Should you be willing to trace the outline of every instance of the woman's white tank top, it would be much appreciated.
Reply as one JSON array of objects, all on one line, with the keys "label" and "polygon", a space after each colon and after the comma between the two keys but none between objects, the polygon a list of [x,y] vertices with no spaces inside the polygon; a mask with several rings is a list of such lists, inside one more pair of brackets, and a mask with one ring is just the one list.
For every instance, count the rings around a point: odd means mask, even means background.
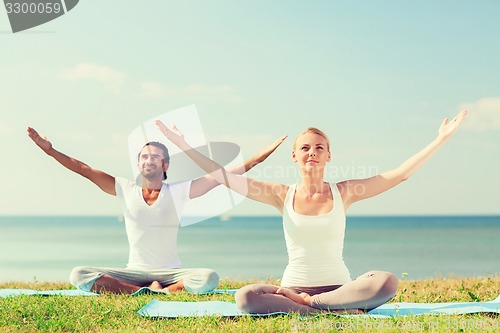
[{"label": "woman's white tank top", "polygon": [[295,212],[293,206],[294,197],[296,190],[296,185],[290,186],[285,199],[283,213],[283,225],[289,261],[282,278],[281,285],[285,287],[302,287],[336,285],[342,285],[351,280],[349,271],[343,260],[343,250],[346,219],[342,199],[336,184],[329,184],[333,198],[333,209],[325,214],[314,216],[303,215]]}]

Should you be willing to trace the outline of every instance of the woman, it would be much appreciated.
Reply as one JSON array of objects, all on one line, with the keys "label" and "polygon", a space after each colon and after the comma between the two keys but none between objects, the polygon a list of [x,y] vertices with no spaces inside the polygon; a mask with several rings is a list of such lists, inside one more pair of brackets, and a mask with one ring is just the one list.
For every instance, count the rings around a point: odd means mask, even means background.
[{"label": "woman", "polygon": [[255,284],[242,287],[236,294],[236,302],[239,308],[249,313],[297,312],[304,314],[327,310],[337,312],[362,313],[382,305],[394,297],[397,291],[398,279],[390,272],[370,271],[351,281],[349,272],[343,261],[342,255],[345,225],[345,212],[353,203],[382,193],[401,183],[415,173],[456,131],[466,115],[467,111],[462,111],[450,122],[445,118],[439,129],[437,138],[424,148],[393,170],[365,179],[347,180],[336,184],[324,182],[324,168],[331,159],[328,138],[323,132],[315,128],[310,128],[303,132],[296,138],[292,155],[294,162],[298,164],[302,178],[298,184],[290,186],[282,184],[262,182],[239,175],[230,174],[213,162],[189,147],[175,127],[170,131],[161,121],[157,122],[159,129],[175,144],[185,151],[191,158],[220,183],[254,200],[269,204],[277,208],[283,216],[283,222],[289,261],[284,273],[280,287],[271,285]]}]

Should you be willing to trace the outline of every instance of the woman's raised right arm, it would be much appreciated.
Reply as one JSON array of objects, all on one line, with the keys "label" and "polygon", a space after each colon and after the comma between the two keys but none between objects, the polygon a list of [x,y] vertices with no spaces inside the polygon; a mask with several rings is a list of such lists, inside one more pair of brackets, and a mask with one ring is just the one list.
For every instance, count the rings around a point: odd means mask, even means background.
[{"label": "woman's raised right arm", "polygon": [[181,132],[174,126],[172,130],[160,121],[157,121],[156,124],[160,130],[168,139],[182,150],[197,164],[214,179],[221,184],[250,199],[271,205],[277,208],[281,213],[284,200],[288,186],[281,184],[264,182],[252,179],[245,176],[231,173],[215,162],[191,147],[185,140]]}]

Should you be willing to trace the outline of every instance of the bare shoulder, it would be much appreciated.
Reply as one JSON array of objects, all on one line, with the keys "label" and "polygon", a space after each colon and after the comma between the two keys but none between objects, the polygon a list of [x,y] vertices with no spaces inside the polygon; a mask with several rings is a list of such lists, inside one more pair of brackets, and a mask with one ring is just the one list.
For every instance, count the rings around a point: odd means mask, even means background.
[{"label": "bare shoulder", "polygon": [[272,183],[272,189],[275,194],[280,198],[283,203],[290,186],[284,184],[276,183]]},{"label": "bare shoulder", "polygon": [[290,187],[290,186],[282,184],[276,184],[275,193],[278,195],[279,199],[279,204],[278,208],[281,214],[282,212],[283,214],[283,209],[286,197],[287,194]]},{"label": "bare shoulder", "polygon": [[289,188],[289,186],[284,184],[276,183],[269,183],[270,188],[272,192],[272,196],[275,198],[274,201],[274,206],[280,210],[281,212],[283,207],[287,192],[288,192]]},{"label": "bare shoulder", "polygon": [[355,193],[355,189],[357,185],[360,185],[354,180],[346,180],[336,184],[342,198],[343,203],[345,208],[345,211],[353,202],[353,193]]},{"label": "bare shoulder", "polygon": [[337,183],[336,184],[339,191],[342,197],[347,196],[349,191],[349,188],[350,184],[348,180],[347,180]]}]

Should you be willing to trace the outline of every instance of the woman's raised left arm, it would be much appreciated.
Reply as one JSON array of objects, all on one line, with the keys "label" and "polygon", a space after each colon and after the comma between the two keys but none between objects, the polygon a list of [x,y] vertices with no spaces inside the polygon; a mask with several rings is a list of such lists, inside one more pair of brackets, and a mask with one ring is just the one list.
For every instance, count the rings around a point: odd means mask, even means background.
[{"label": "woman's raised left arm", "polygon": [[390,189],[406,180],[424,165],[449,139],[456,131],[467,114],[467,111],[460,111],[457,115],[451,122],[446,118],[441,125],[438,132],[438,136],[433,141],[420,151],[409,158],[398,167],[392,170],[384,172],[372,177],[364,179],[356,179],[344,181],[338,184],[340,192],[341,191],[344,203],[346,209],[354,202],[378,195]]}]

